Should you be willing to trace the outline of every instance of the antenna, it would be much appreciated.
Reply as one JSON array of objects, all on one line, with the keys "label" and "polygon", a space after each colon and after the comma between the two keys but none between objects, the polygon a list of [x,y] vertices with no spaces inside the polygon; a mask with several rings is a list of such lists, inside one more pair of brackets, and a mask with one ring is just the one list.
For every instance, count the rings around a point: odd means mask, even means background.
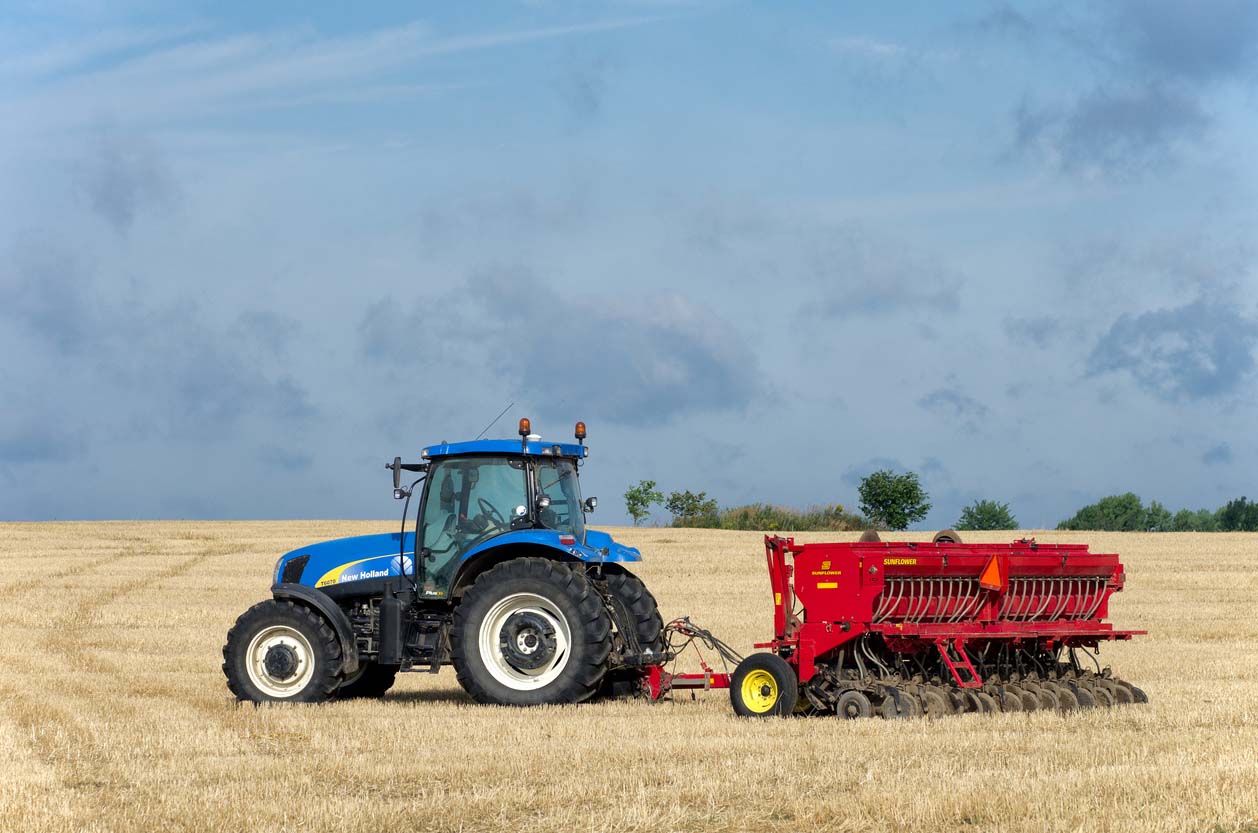
[{"label": "antenna", "polygon": [[513,407],[515,403],[513,401],[501,411],[477,436],[474,440],[479,440],[492,428],[495,423]]}]

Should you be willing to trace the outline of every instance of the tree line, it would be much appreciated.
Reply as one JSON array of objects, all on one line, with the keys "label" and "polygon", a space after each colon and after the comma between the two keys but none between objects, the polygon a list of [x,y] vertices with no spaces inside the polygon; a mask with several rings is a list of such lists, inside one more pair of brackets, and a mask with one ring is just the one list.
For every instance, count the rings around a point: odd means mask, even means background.
[{"label": "tree line", "polygon": [[[643,480],[625,492],[626,509],[636,526],[651,516],[651,506],[661,505],[670,513],[672,526],[745,530],[788,531],[886,529],[901,530],[925,517],[932,505],[915,472],[898,474],[888,470],[879,470],[864,478],[859,485],[860,511],[855,513],[840,503],[824,504],[801,509],[767,503],[757,503],[723,508],[705,492],[674,491],[665,496],[655,480]],[[978,506],[974,522],[990,522],[989,515]],[[1016,522],[1009,517],[1012,526],[987,528],[1016,528]]]},{"label": "tree line", "polygon": [[[655,480],[642,480],[624,493],[626,508],[635,526],[650,518],[652,506],[663,506],[671,517],[671,526],[741,530],[790,531],[883,529],[902,530],[926,517],[932,505],[916,473],[879,470],[860,480],[858,513],[840,504],[823,504],[801,509],[763,502],[723,508],[704,491],[679,490],[664,494]],[[1217,509],[1183,509],[1173,512],[1155,499],[1145,506],[1139,496],[1130,492],[1103,498],[1084,507],[1056,527],[1060,530],[1135,531],[1258,531],[1258,502],[1242,497],[1230,501]],[[980,498],[964,508],[952,528],[962,531],[1019,529],[1019,525],[1007,502]]]},{"label": "tree line", "polygon": [[1179,531],[1213,532],[1220,531],[1258,531],[1258,502],[1251,502],[1244,496],[1232,500],[1215,510],[1205,509],[1181,509],[1173,513],[1155,499],[1145,506],[1138,495],[1129,493],[1108,496],[1082,508],[1072,517],[1060,523],[1057,528],[1063,530],[1143,531],[1156,532]]}]

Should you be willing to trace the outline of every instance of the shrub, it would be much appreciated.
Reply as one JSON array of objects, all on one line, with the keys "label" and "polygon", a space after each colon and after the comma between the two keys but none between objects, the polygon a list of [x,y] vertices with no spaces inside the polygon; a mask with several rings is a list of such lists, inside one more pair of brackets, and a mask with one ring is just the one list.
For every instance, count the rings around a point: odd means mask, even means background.
[{"label": "shrub", "polygon": [[863,516],[849,512],[840,504],[811,507],[803,510],[763,503],[721,509],[717,519],[719,528],[733,530],[794,531],[847,531],[867,528],[869,524]]},{"label": "shrub", "polygon": [[972,504],[964,508],[954,528],[960,531],[983,530],[1010,530],[1018,528],[1017,521],[1011,513],[1008,504],[992,500],[977,500]]}]

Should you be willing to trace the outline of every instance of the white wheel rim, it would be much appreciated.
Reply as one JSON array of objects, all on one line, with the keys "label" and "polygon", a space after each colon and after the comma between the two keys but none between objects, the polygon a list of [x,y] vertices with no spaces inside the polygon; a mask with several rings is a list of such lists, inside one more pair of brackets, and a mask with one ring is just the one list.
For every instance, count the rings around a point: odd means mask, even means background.
[{"label": "white wheel rim", "polygon": [[[314,653],[309,640],[299,631],[289,626],[272,626],[257,633],[250,642],[246,652],[246,669],[251,682],[266,695],[278,699],[292,697],[304,690],[314,676]],[[265,663],[266,656],[272,647],[284,647],[292,651],[295,659],[295,670],[291,676],[281,679],[274,676],[267,670]]]},{"label": "white wheel rim", "polygon": [[[505,597],[493,606],[482,621],[478,641],[480,655],[489,673],[500,683],[515,690],[523,691],[540,689],[552,682],[562,673],[570,659],[571,632],[566,619],[553,602],[539,595],[528,593],[519,593]],[[499,641],[504,627],[512,616],[521,613],[530,613],[540,617],[552,630],[555,643],[554,654],[548,662],[536,669],[517,668],[509,662],[503,652]]]}]

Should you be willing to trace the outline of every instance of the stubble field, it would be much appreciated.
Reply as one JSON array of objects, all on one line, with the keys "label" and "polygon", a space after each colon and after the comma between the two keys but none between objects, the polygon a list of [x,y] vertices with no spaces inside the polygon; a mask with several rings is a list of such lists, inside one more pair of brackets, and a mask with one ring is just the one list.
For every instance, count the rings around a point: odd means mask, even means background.
[{"label": "stubble field", "polygon": [[[932,722],[843,721],[823,718],[750,722],[733,717],[723,691],[656,704],[625,702],[527,710],[474,706],[452,675],[404,674],[384,701],[256,708],[231,701],[219,668],[224,634],[239,612],[266,596],[275,557],[309,541],[392,529],[388,522],[0,523],[0,831],[378,831],[382,830],[555,831],[791,830],[868,831],[1009,830],[1253,831],[1258,827],[1258,535],[1033,533],[1042,541],[1080,540],[1124,556],[1129,583],[1110,608],[1119,626],[1149,629],[1150,636],[1104,650],[1102,659],[1150,694],[1151,706],[1068,714],[971,715]],[[670,529],[615,529],[614,534],[645,553],[639,572],[658,598],[665,618],[687,613],[744,652],[772,630],[762,546],[758,534]],[[803,540],[852,538],[814,533]]]}]

